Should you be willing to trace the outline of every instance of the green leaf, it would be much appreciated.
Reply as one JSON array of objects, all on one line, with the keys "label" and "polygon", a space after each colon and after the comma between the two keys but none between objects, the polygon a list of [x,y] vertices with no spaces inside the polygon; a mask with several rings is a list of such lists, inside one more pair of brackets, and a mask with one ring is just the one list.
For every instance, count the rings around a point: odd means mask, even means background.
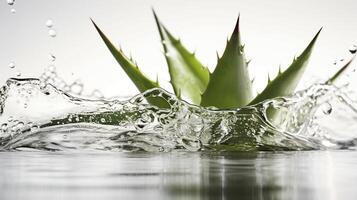
[{"label": "green leaf", "polygon": [[169,73],[171,78],[170,82],[173,88],[175,93],[179,98],[183,97],[195,104],[199,105],[201,101],[201,95],[206,88],[209,80],[209,70],[200,63],[196,58],[193,53],[189,52],[181,43],[180,40],[174,38],[172,34],[162,25],[154,11],[153,12],[156,22],[161,38],[166,60],[168,65]]},{"label": "green leaf", "polygon": [[300,80],[301,79],[306,68],[313,48],[320,33],[322,29],[321,28],[300,56],[296,58],[293,62],[284,72],[280,72],[274,80],[268,82],[268,84],[264,90],[260,94],[255,97],[253,101],[248,104],[251,105],[259,103],[267,99],[284,96],[292,95],[296,88]]},{"label": "green leaf", "polygon": [[239,16],[236,25],[232,35],[230,39],[227,43],[226,48],[222,56],[218,61],[215,71],[211,74],[209,83],[205,92],[203,93],[202,98],[201,105],[206,107],[211,106],[224,109],[241,107],[247,105],[252,99],[252,91],[251,82],[248,71],[247,67],[247,63],[244,56],[244,47],[241,43],[241,40],[239,32]]},{"label": "green leaf", "polygon": [[[117,49],[110,41],[106,36],[99,28],[92,19],[92,22],[94,25],[99,34],[110,51],[116,60],[132,81],[136,86],[140,92],[144,92],[150,89],[160,87],[157,81],[153,81],[148,78],[141,72],[139,68],[131,59],[124,55],[124,54],[121,49]],[[153,105],[160,107],[166,107],[169,105],[165,101],[158,98],[148,98],[147,100]]]}]

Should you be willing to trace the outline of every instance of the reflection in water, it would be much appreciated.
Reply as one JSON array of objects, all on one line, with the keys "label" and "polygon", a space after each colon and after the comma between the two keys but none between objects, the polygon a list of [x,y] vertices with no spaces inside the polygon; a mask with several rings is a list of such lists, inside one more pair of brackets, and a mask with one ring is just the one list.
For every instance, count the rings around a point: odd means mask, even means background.
[{"label": "reflection in water", "polygon": [[357,161],[357,153],[352,151],[312,151],[310,152],[287,152],[231,153],[193,153],[183,152],[161,153],[73,153],[6,152],[0,153],[0,199],[141,199],[299,199],[355,199],[357,192],[354,188],[357,182],[357,175],[354,171]]}]

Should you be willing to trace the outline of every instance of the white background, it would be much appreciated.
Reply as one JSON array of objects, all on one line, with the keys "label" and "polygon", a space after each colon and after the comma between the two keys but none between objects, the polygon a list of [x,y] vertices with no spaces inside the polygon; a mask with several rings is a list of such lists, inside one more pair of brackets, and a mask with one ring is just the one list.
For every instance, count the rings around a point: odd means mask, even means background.
[{"label": "white background", "polygon": [[[350,46],[357,43],[357,0],[347,0],[330,1],[324,0],[278,0],[264,1],[252,0],[248,1],[238,0],[197,0],[193,1],[183,0],[40,0],[17,0],[13,6],[7,5],[6,0],[0,0],[0,83],[2,84],[19,70],[23,77],[38,77],[49,64],[48,54],[52,52],[57,58],[55,62],[59,75],[69,82],[79,79],[84,83],[86,93],[98,88],[107,96],[123,96],[135,94],[137,90],[113,58],[101,40],[90,22],[89,17],[93,18],[114,44],[121,45],[127,54],[131,54],[145,73],[154,80],[158,73],[161,84],[171,91],[168,81],[167,69],[155,23],[152,15],[151,8],[155,9],[162,22],[191,50],[196,50],[197,57],[213,71],[216,63],[216,50],[221,55],[224,49],[227,38],[233,30],[238,13],[241,13],[241,34],[246,47],[247,58],[252,59],[250,66],[251,77],[256,77],[256,91],[265,85],[268,71],[273,78],[280,64],[284,69],[306,46],[320,27],[324,27],[317,44],[305,78],[310,83],[317,78],[324,79],[338,68],[332,64],[336,59],[345,57]],[[44,25],[48,19],[52,19],[58,35],[55,39],[48,36],[48,28]],[[16,64],[16,69],[11,69],[7,66],[13,60]],[[17,9],[15,15],[10,12],[11,8]],[[308,85],[303,81],[300,87]]]}]

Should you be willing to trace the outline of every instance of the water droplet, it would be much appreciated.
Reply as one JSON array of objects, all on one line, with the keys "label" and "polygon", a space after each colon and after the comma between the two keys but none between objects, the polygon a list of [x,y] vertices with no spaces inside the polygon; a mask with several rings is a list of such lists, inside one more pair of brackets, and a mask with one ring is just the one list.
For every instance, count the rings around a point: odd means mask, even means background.
[{"label": "water droplet", "polygon": [[49,28],[53,27],[53,21],[50,19],[49,18],[46,22],[46,26]]},{"label": "water droplet", "polygon": [[12,69],[15,68],[15,63],[14,62],[10,62],[8,66],[8,67]]},{"label": "water droplet", "polygon": [[62,89],[66,92],[69,92],[70,91],[70,87],[67,85]]},{"label": "water droplet", "polygon": [[57,33],[54,29],[50,29],[48,32],[49,36],[54,37],[58,36],[57,35]]},{"label": "water droplet", "polygon": [[9,11],[13,14],[17,13],[16,12],[16,9],[13,8]]},{"label": "water droplet", "polygon": [[330,103],[326,103],[321,106],[323,106],[322,109],[323,113],[327,115],[328,115],[332,113],[332,107]]},{"label": "water droplet", "polygon": [[357,51],[357,46],[356,45],[352,45],[349,49],[349,51],[351,54],[355,54]]},{"label": "water droplet", "polygon": [[48,57],[51,62],[53,62],[57,59],[56,58],[53,54],[49,54],[49,56]]},{"label": "water droplet", "polygon": [[11,116],[8,117],[8,122],[12,122],[13,121],[13,117]]},{"label": "water droplet", "polygon": [[105,123],[106,122],[105,118],[102,118],[99,120],[103,123]]},{"label": "water droplet", "polygon": [[8,5],[14,5],[15,1],[16,0],[7,0]]},{"label": "water droplet", "polygon": [[70,90],[72,93],[80,95],[82,93],[83,89],[83,84],[78,80],[73,83],[72,84],[70,87]]},{"label": "water droplet", "polygon": [[97,89],[96,89],[92,92],[91,96],[96,98],[100,98],[99,99],[104,97],[104,95]]},{"label": "water droplet", "polygon": [[47,85],[45,81],[41,81],[39,85],[41,90],[44,90],[45,89]]},{"label": "water droplet", "polygon": [[17,77],[20,77],[22,75],[20,71],[17,71],[16,74]]},{"label": "water droplet", "polygon": [[53,65],[49,65],[47,68],[46,72],[45,73],[49,72],[53,73],[56,72],[56,67]]},{"label": "water droplet", "polygon": [[18,125],[17,123],[16,127],[18,130],[22,128],[23,128],[24,124],[24,123],[20,121],[19,123],[18,121]]},{"label": "water droplet", "polygon": [[9,126],[5,123],[1,125],[1,130],[4,132],[6,132],[8,127]]}]

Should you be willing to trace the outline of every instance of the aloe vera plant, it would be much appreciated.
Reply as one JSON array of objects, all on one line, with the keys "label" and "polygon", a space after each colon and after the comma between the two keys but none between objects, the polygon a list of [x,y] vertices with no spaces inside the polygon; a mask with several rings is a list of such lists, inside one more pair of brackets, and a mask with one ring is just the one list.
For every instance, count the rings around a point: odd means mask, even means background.
[{"label": "aloe vera plant", "polygon": [[[252,82],[250,78],[244,53],[244,45],[242,45],[239,26],[239,16],[233,32],[228,41],[224,52],[221,58],[218,58],[217,66],[212,73],[196,58],[194,54],[187,50],[180,40],[176,39],[162,23],[154,12],[153,12],[159,33],[161,38],[169,73],[171,78],[170,82],[177,97],[187,100],[194,104],[206,107],[215,107],[221,109],[232,109],[259,103],[265,100],[281,96],[291,95],[296,88],[305,71],[314,46],[321,31],[320,29],[306,48],[283,73],[279,68],[279,73],[273,80],[269,80],[267,85],[263,91],[254,98],[252,88]],[[136,86],[140,92],[160,86],[158,81],[152,81],[141,72],[134,61],[125,56],[122,50],[116,48],[99,28],[96,24],[92,21],[97,31],[112,54],[119,64]],[[168,105],[160,99],[148,99],[150,104],[160,107],[165,107]],[[327,83],[332,83],[347,67],[351,63],[348,63],[331,78]]]}]

